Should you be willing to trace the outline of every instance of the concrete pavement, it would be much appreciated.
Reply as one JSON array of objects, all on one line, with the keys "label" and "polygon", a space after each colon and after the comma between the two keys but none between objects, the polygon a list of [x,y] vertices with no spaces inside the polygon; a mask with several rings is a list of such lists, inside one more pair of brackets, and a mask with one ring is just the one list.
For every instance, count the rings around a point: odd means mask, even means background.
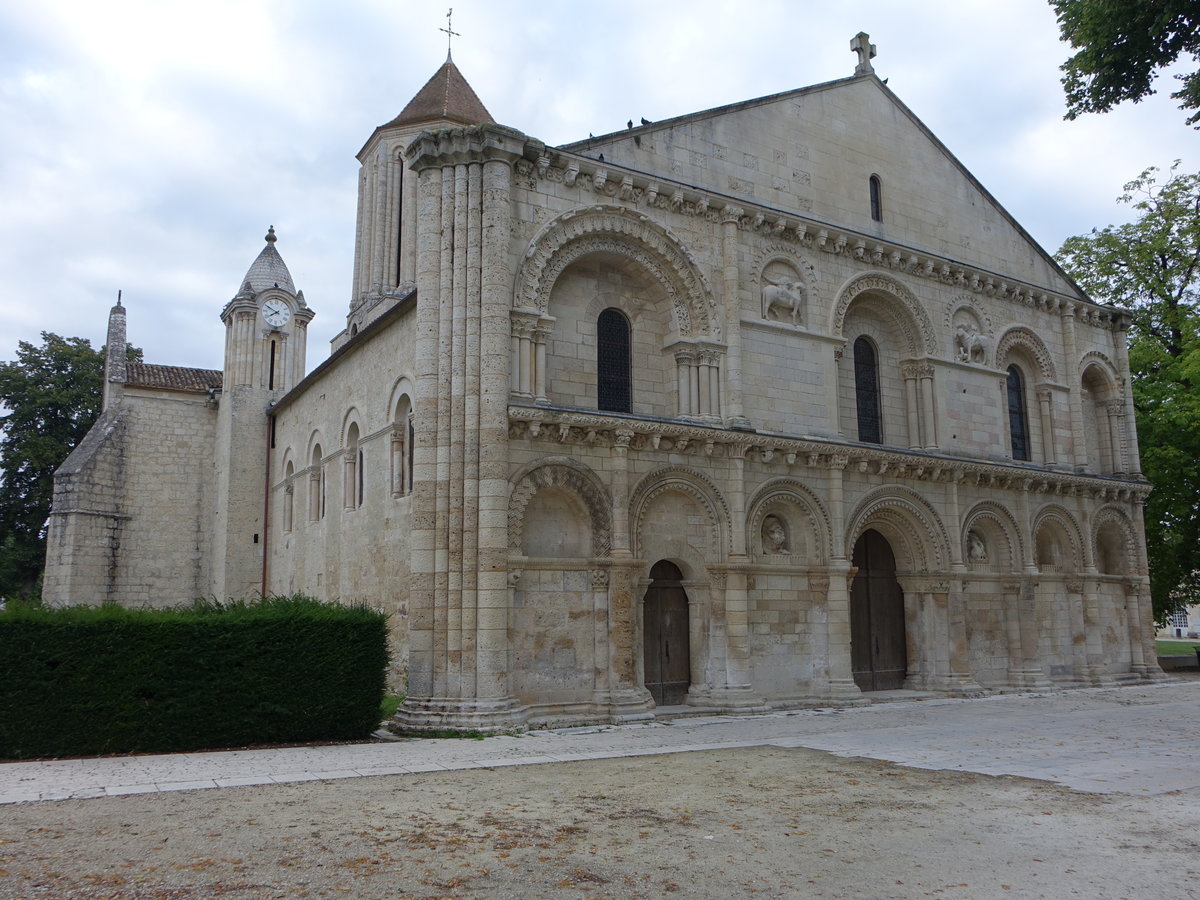
[{"label": "concrete pavement", "polygon": [[757,746],[802,747],[829,751],[843,757],[869,757],[915,767],[1020,776],[1054,782],[1082,791],[1146,795],[1200,789],[1200,744],[1195,737],[1200,681],[1179,681],[1113,688],[1099,688],[966,699],[899,698],[865,707],[800,710],[749,716],[710,715],[631,725],[572,728],[482,739],[410,739],[362,744],[0,763],[0,804],[183,790],[509,766]]}]

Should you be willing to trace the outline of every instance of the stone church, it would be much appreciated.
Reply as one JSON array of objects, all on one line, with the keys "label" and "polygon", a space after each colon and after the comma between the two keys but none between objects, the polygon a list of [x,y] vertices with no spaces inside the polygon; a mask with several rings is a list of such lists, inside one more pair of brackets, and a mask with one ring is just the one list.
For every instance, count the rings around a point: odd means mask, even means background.
[{"label": "stone church", "polygon": [[273,232],[219,315],[227,333],[223,368],[214,371],[125,362],[126,308],[111,310],[104,414],[57,474],[44,591],[51,602],[147,605],[290,591],[379,606],[391,614],[394,683],[408,692],[393,727],[505,729],[540,723],[639,720],[680,705],[729,711],[857,702],[899,688],[952,694],[1089,685],[1162,677],[1154,653],[1141,504],[1150,488],[1140,474],[1122,310],[1094,304],[874,72],[870,39],[858,35],[853,76],[552,147],[495,121],[450,58],[394,119],[375,129],[361,150],[353,285],[346,321],[327,358],[306,375],[306,329],[314,314],[278,252]]}]

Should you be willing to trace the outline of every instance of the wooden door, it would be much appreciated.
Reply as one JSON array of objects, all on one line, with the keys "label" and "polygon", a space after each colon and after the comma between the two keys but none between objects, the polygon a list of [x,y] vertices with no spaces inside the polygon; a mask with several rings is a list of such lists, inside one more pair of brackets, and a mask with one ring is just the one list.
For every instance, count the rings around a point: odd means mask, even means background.
[{"label": "wooden door", "polygon": [[888,690],[902,688],[905,680],[907,661],[903,594],[896,577],[895,559],[887,540],[875,530],[867,530],[859,539],[854,548],[853,564],[858,570],[851,587],[851,642],[852,672],[856,683],[862,691]]},{"label": "wooden door", "polygon": [[645,685],[659,706],[684,704],[690,681],[690,660],[688,606],[687,595],[681,583],[682,573],[675,565],[667,561],[659,561],[651,570],[652,581],[646,593],[643,606],[644,642],[644,667]]}]

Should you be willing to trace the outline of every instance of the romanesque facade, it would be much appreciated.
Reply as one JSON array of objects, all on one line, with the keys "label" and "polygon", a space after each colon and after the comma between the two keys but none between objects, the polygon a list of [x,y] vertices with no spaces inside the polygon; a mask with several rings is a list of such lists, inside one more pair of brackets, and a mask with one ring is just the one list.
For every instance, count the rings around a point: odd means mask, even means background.
[{"label": "romanesque facade", "polygon": [[[392,613],[395,677],[408,687],[395,727],[515,728],[529,723],[634,720],[677,705],[744,711],[799,704],[861,702],[873,692],[904,688],[960,694],[1157,678],[1141,517],[1148,486],[1140,475],[1122,311],[1094,304],[873,72],[869,41],[858,37],[858,69],[848,78],[553,147],[495,122],[449,59],[397,118],[376,130],[362,150],[354,287],[346,324],[326,361],[303,376],[305,327],[312,314],[274,247],[274,234],[224,311],[227,357],[220,373],[110,363],[111,399],[98,426],[59,474],[45,590],[59,601],[165,602],[203,594],[298,591],[379,605]],[[122,348],[125,310],[113,310]]]}]

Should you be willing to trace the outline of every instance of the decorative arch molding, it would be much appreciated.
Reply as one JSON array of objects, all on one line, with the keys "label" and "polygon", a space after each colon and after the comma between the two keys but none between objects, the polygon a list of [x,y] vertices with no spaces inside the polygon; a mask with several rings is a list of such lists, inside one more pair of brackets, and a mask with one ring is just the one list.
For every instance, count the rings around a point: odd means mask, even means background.
[{"label": "decorative arch molding", "polygon": [[1115,391],[1122,383],[1116,367],[1110,357],[1099,351],[1093,350],[1087,352],[1081,357],[1078,368],[1080,380],[1090,367],[1097,367],[1109,382],[1109,387]]},{"label": "decorative arch molding", "polygon": [[1062,506],[1053,504],[1040,508],[1033,518],[1031,530],[1035,547],[1041,530],[1048,525],[1060,531],[1070,544],[1067,550],[1070,556],[1070,565],[1066,571],[1080,571],[1082,567],[1083,534],[1074,516]]},{"label": "decorative arch molding", "polygon": [[1115,527],[1120,534],[1124,556],[1124,575],[1137,570],[1139,562],[1135,532],[1132,522],[1124,510],[1110,504],[1102,507],[1091,518],[1093,558],[1099,560],[1098,551],[1102,532],[1110,526]]},{"label": "decorative arch molding", "polygon": [[631,530],[636,543],[634,549],[635,556],[642,557],[642,528],[645,515],[652,501],[663,493],[674,491],[686,494],[697,500],[708,513],[713,547],[719,550],[724,558],[729,551],[722,537],[722,529],[728,530],[730,516],[727,504],[713,481],[700,471],[684,466],[666,466],[647,474],[639,483],[631,495],[630,508]]},{"label": "decorative arch molding", "polygon": [[637,263],[655,279],[669,298],[675,329],[681,337],[720,338],[722,318],[714,296],[702,277],[696,259],[673,234],[644,215],[618,207],[596,206],[568,212],[547,223],[529,245],[516,280],[514,307],[548,315],[550,293],[561,274],[572,262],[594,253],[616,254]]},{"label": "decorative arch molding", "polygon": [[582,502],[589,515],[592,534],[592,557],[607,557],[611,555],[612,540],[611,499],[608,491],[595,473],[582,463],[570,457],[557,456],[543,458],[522,468],[512,476],[508,516],[508,536],[510,553],[520,554],[526,509],[535,495],[544,488],[560,488],[573,494]]},{"label": "decorative arch molding", "polygon": [[983,305],[975,296],[967,293],[961,293],[947,304],[945,317],[943,323],[947,333],[952,333],[956,315],[961,311],[965,310],[972,314],[975,319],[982,327],[982,333],[986,336],[990,337],[994,335],[994,326],[990,317]]},{"label": "decorative arch molding", "polygon": [[410,403],[410,408],[414,408],[415,384],[407,375],[402,375],[395,380],[389,394],[388,405],[385,411],[384,422],[393,422],[397,405],[402,397],[407,395]]},{"label": "decorative arch molding", "polygon": [[912,291],[894,278],[874,273],[856,276],[842,287],[833,308],[830,324],[830,335],[844,338],[844,321],[851,303],[863,294],[869,292],[887,295],[899,302],[893,307],[896,323],[901,329],[909,345],[908,351],[911,356],[936,356],[936,340],[932,323],[924,306]]},{"label": "decorative arch molding", "polygon": [[1003,333],[996,345],[995,360],[996,368],[1005,371],[1009,364],[1008,356],[1015,347],[1023,348],[1033,358],[1039,369],[1041,382],[1056,382],[1056,368],[1051,354],[1042,339],[1027,326],[1013,326]]},{"label": "decorative arch molding", "polygon": [[937,574],[947,571],[949,540],[944,526],[934,507],[915,491],[899,486],[884,486],[871,491],[861,500],[848,520],[849,524],[845,537],[845,548],[847,559],[851,556],[855,543],[864,531],[874,528],[885,535],[897,553],[898,562],[905,563],[911,572],[926,574]]},{"label": "decorative arch molding", "polygon": [[341,426],[339,447],[345,448],[347,436],[349,429],[352,424],[358,424],[359,430],[360,440],[364,433],[364,428],[362,424],[362,416],[356,406],[351,406],[344,415]]},{"label": "decorative arch molding", "polygon": [[779,501],[792,503],[808,516],[815,544],[812,562],[823,562],[833,555],[831,522],[828,513],[818,497],[804,484],[792,478],[780,478],[770,481],[758,490],[749,503],[746,527],[748,536],[759,534],[765,517],[771,513],[773,504]]},{"label": "decorative arch molding", "polygon": [[322,461],[328,454],[328,449],[326,445],[320,429],[314,429],[311,434],[307,444],[305,456],[305,466],[311,466],[312,455],[314,451],[318,446],[322,448]]},{"label": "decorative arch molding", "polygon": [[997,548],[989,548],[990,568],[1004,571],[1015,572],[1024,568],[1024,549],[1019,526],[1015,517],[1007,508],[993,501],[982,501],[975,504],[964,516],[960,540],[965,547],[969,533],[982,525],[989,536],[999,535],[1005,542],[1006,560],[1000,560],[993,554]]}]

